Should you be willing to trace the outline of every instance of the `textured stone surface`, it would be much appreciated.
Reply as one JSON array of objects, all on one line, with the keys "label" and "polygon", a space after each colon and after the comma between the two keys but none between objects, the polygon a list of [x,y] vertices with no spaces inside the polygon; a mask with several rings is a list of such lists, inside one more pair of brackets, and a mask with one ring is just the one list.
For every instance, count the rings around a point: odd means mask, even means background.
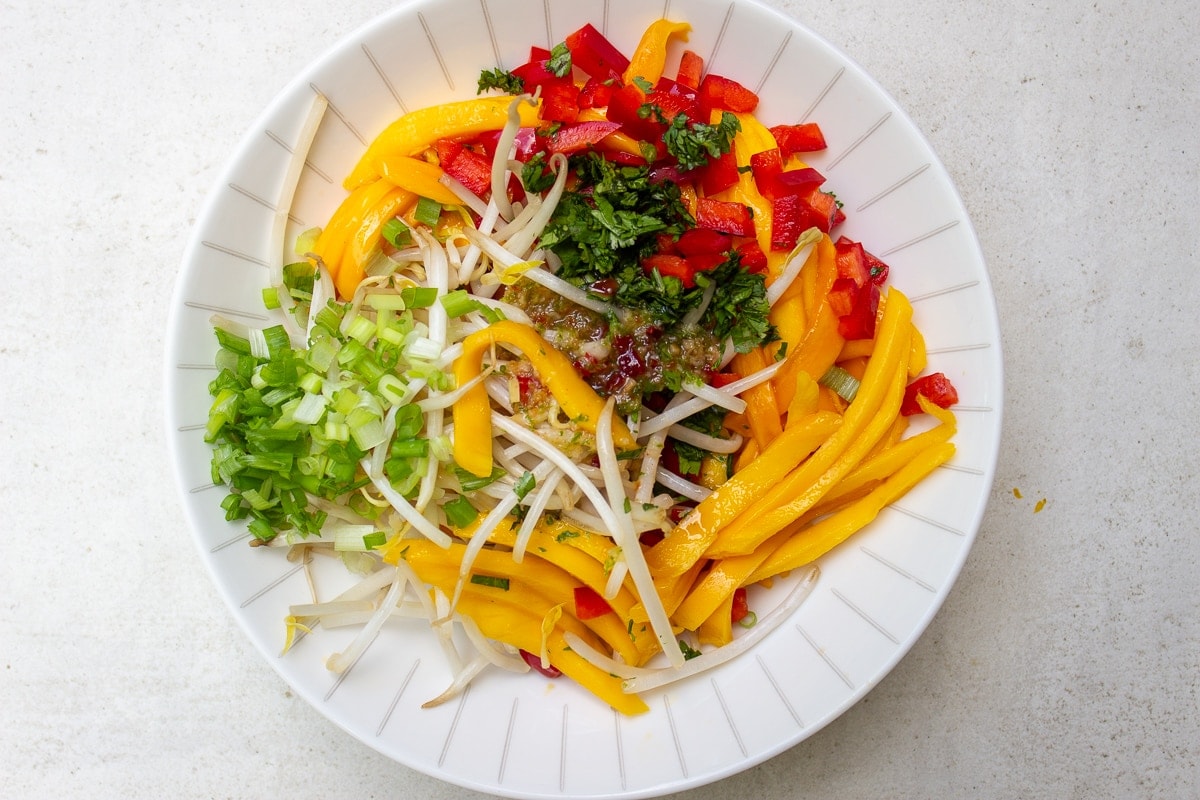
[{"label": "textured stone surface", "polygon": [[[1200,787],[1200,640],[1196,330],[1200,228],[1200,19],[1186,0],[1131,8],[1117,1],[806,3],[775,1],[859,61],[905,107],[945,162],[977,227],[998,297],[1007,374],[1005,430],[995,489],[975,548],[948,602],[910,654],[867,698],[813,738],[758,767],[688,797],[1183,797]],[[0,506],[5,524],[0,547],[0,784],[6,797],[462,797],[472,795],[392,763],[342,732],[289,692],[241,635],[194,554],[170,477],[163,430],[162,366],[166,310],[189,229],[229,153],[268,100],[315,55],[389,3],[86,3],[17,1],[0,4],[0,143],[0,305]]]}]

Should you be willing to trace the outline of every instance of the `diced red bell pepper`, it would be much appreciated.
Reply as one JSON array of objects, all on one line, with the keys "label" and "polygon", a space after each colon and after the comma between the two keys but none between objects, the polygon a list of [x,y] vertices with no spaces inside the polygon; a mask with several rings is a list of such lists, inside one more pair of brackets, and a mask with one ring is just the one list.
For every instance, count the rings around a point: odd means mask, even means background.
[{"label": "diced red bell pepper", "polygon": [[909,416],[923,412],[917,401],[917,396],[921,395],[934,404],[942,408],[948,408],[957,403],[959,399],[956,389],[944,373],[939,372],[920,377],[911,382],[906,388],[900,411],[902,415]]},{"label": "diced red bell pepper", "polygon": [[529,652],[521,648],[519,651],[522,658],[531,668],[545,676],[553,679],[561,676],[562,672],[552,665],[548,667],[542,667],[540,656]]},{"label": "diced red bell pepper", "polygon": [[613,86],[611,82],[593,77],[589,77],[579,92],[579,105],[580,109],[603,108],[608,107],[613,91]]},{"label": "diced red bell pepper", "polygon": [[708,163],[695,171],[699,174],[699,182],[706,195],[714,195],[737,184],[740,176],[735,155],[731,149],[718,157],[709,159]]},{"label": "diced red bell pepper", "polygon": [[656,271],[664,277],[673,277],[679,279],[685,288],[691,288],[695,287],[694,270],[683,256],[663,253],[644,257],[641,261],[642,268],[649,274]]},{"label": "diced red bell pepper", "polygon": [[748,616],[749,612],[747,591],[745,587],[739,587],[734,591],[731,612],[731,622],[735,624],[740,622]]},{"label": "diced red bell pepper", "polygon": [[443,139],[435,144],[441,166],[446,173],[478,196],[484,197],[491,191],[491,164],[488,159],[456,142]]},{"label": "diced red bell pepper", "polygon": [[[715,110],[724,110],[741,113],[753,112],[758,105],[759,99],[755,93],[735,80],[710,73],[704,77],[699,86],[699,95],[702,108],[706,113]],[[707,123],[708,119],[701,120]]]},{"label": "diced red bell pepper", "polygon": [[539,138],[548,152],[568,154],[580,151],[596,145],[621,128],[619,123],[601,120],[593,120],[558,126],[549,136]]},{"label": "diced red bell pepper", "polygon": [[705,272],[716,268],[728,260],[728,256],[722,253],[700,253],[685,257],[693,273]]},{"label": "diced red bell pepper", "polygon": [[646,97],[642,90],[634,84],[614,87],[605,116],[611,121],[621,123],[624,132],[638,140],[653,142],[659,142],[666,128],[652,116],[645,118],[640,117],[637,110],[645,103]]},{"label": "diced red bell pepper", "polygon": [[839,277],[833,282],[829,294],[829,301],[832,309],[838,316],[838,330],[843,339],[850,340],[870,339],[874,338],[878,305],[880,294],[879,287],[869,281],[861,285],[856,284],[853,278]]},{"label": "diced red bell pepper", "polygon": [[829,233],[834,224],[834,214],[838,209],[835,197],[816,188],[806,193],[782,195],[773,202],[771,245],[773,251],[788,251],[794,247],[801,233],[811,227],[816,227],[824,233]]},{"label": "diced red bell pepper", "polygon": [[715,230],[699,227],[687,230],[680,235],[675,245],[678,251],[685,256],[708,255],[718,255],[726,253],[731,249],[732,239],[728,234]]},{"label": "diced red bell pepper", "polygon": [[844,277],[851,277],[860,285],[867,280],[880,286],[885,283],[890,273],[890,266],[863,248],[861,244],[853,241],[844,236],[840,236],[835,242],[837,257],[838,275]]},{"label": "diced red bell pepper", "polygon": [[773,199],[776,195],[776,184],[778,177],[782,172],[782,157],[778,147],[752,154],[750,160],[751,173],[760,192],[769,199]]},{"label": "diced red bell pepper", "polygon": [[589,23],[567,36],[564,43],[571,54],[573,65],[597,80],[620,79],[629,65],[629,59],[623,54],[592,25]]},{"label": "diced red bell pepper", "polygon": [[551,53],[540,48],[532,48],[530,61],[512,70],[513,74],[522,79],[527,91],[531,92],[540,87],[542,100],[540,115],[542,119],[552,122],[573,122],[577,119],[579,111],[579,89],[569,76],[559,77],[549,70],[548,61]]},{"label": "diced red bell pepper", "polygon": [[612,612],[612,608],[602,596],[589,586],[582,585],[574,588],[575,615],[579,620],[584,621],[597,618]]},{"label": "diced red bell pepper", "polygon": [[700,107],[696,90],[664,77],[646,97],[645,102],[660,108],[668,121],[682,113],[690,120],[696,120],[700,114]]},{"label": "diced red bell pepper", "polygon": [[703,58],[693,50],[683,50],[680,63],[676,78],[676,82],[694,89],[698,89],[703,71]]},{"label": "diced red bell pepper", "polygon": [[738,245],[736,249],[740,257],[740,263],[743,269],[752,273],[765,273],[768,267],[768,260],[757,240],[751,239]]},{"label": "diced red bell pepper", "polygon": [[655,234],[656,244],[656,252],[659,254],[665,254],[682,255],[678,247],[678,237],[672,234],[659,232]]},{"label": "diced red bell pepper", "polygon": [[861,244],[841,235],[835,242],[835,261],[839,278],[852,280],[856,286],[862,286],[870,282],[870,274],[865,255],[865,251]]},{"label": "diced red bell pepper", "polygon": [[882,286],[887,280],[890,273],[890,266],[869,252],[864,250],[864,255],[866,259],[871,281],[877,285]]},{"label": "diced red bell pepper", "polygon": [[804,123],[793,125],[780,125],[769,128],[785,159],[796,153],[814,152],[826,149],[827,145],[821,129],[817,123]]},{"label": "diced red bell pepper", "polygon": [[776,148],[751,155],[750,163],[757,188],[764,196],[772,200],[785,195],[807,195],[825,182],[824,176],[815,169],[808,167],[783,171],[783,160],[781,151]]},{"label": "diced red bell pepper", "polygon": [[750,208],[740,203],[716,200],[706,197],[697,199],[696,220],[699,227],[740,236],[754,236],[754,225]]}]

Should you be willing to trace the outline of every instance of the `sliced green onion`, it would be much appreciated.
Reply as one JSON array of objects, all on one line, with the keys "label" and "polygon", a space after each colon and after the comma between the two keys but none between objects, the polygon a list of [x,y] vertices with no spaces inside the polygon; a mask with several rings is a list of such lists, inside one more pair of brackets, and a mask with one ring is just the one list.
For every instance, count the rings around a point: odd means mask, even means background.
[{"label": "sliced green onion", "polygon": [[819,383],[835,392],[847,402],[852,402],[856,396],[860,385],[859,380],[842,368],[835,365],[830,367],[824,375],[820,378]]},{"label": "sliced green onion", "polygon": [[514,485],[514,492],[519,500],[523,500],[536,485],[536,479],[531,471],[526,470]]},{"label": "sliced green onion", "polygon": [[438,289],[430,287],[407,287],[401,290],[400,295],[406,307],[410,309],[417,308],[426,308],[431,306],[438,300]]},{"label": "sliced green onion", "polygon": [[391,292],[373,292],[365,295],[364,304],[372,308],[382,311],[388,310],[393,311],[403,311],[406,307],[402,294]]},{"label": "sliced green onion", "polygon": [[429,442],[425,439],[406,439],[394,441],[391,445],[389,451],[392,456],[398,458],[423,458],[427,457],[429,450]]},{"label": "sliced green onion", "polygon": [[362,537],[364,546],[368,550],[376,549],[385,545],[387,541],[386,534],[382,531],[375,531]]},{"label": "sliced green onion", "polygon": [[496,588],[506,591],[509,591],[510,582],[508,578],[477,574],[472,574],[470,580],[472,584]]},{"label": "sliced green onion", "polygon": [[435,228],[439,221],[443,207],[441,203],[426,197],[419,197],[415,208],[413,214],[415,220],[424,224],[431,228]]},{"label": "sliced green onion", "polygon": [[[318,239],[321,233],[321,227],[314,227],[305,230],[298,235],[296,239],[294,251],[296,255],[304,255],[314,250]],[[287,266],[284,268],[286,276]]]},{"label": "sliced green onion", "polygon": [[459,482],[462,491],[468,493],[477,491],[493,483],[503,477],[506,473],[501,467],[494,467],[490,475],[485,477],[479,477],[456,465],[455,472]]},{"label": "sliced green onion", "polygon": [[397,218],[393,218],[384,223],[381,230],[383,237],[396,248],[404,248],[412,245],[413,241],[411,232],[409,228],[404,222]]},{"label": "sliced green onion", "polygon": [[463,528],[471,524],[478,516],[478,510],[463,496],[458,496],[442,506],[450,525],[456,528]]},{"label": "sliced green onion", "polygon": [[361,316],[357,316],[350,323],[346,331],[346,335],[350,338],[364,345],[374,337],[376,329],[375,323],[371,319]]},{"label": "sliced green onion", "polygon": [[448,315],[453,319],[474,311],[480,312],[489,323],[494,323],[504,319],[503,315],[488,306],[469,294],[463,288],[444,295],[441,299],[442,304]]},{"label": "sliced green onion", "polygon": [[754,627],[758,621],[756,613],[752,611],[748,611],[738,623],[742,627],[748,629]]},{"label": "sliced green onion", "polygon": [[269,310],[280,309],[280,303],[277,289],[274,287],[267,287],[262,290],[262,299],[265,308]]}]

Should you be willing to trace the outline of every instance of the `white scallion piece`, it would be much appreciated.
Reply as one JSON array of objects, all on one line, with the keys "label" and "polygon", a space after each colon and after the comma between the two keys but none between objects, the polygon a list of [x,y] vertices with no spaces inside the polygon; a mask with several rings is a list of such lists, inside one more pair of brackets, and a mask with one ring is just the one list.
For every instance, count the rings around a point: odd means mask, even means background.
[{"label": "white scallion piece", "polygon": [[795,280],[806,261],[822,235],[818,228],[810,228],[799,237],[796,245],[788,256],[781,274],[766,289],[766,299],[772,307]]}]

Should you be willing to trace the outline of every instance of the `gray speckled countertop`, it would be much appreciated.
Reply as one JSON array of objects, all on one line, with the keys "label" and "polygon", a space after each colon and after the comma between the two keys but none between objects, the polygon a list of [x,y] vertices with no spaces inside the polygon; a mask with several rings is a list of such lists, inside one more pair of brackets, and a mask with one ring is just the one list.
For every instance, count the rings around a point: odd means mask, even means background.
[{"label": "gray speckled countertop", "polygon": [[[1200,520],[1195,303],[1200,299],[1200,16],[1183,0],[1133,7],[1117,1],[807,3],[773,0],[858,60],[906,108],[946,164],[976,225],[998,297],[1007,374],[1005,426],[995,487],[977,542],[948,601],[914,649],[866,699],[812,738],[759,767],[687,795],[691,798],[748,797],[1188,797],[1200,792]],[[0,6],[0,143],[0,267],[7,279],[0,314],[0,501],[4,522],[0,543],[0,795],[27,797],[463,797],[471,794],[394,764],[336,728],[288,690],[236,628],[190,544],[164,447],[162,368],[166,310],[189,229],[227,156],[260,110],[315,54],[387,7],[388,3],[90,4],[16,1]]]}]

